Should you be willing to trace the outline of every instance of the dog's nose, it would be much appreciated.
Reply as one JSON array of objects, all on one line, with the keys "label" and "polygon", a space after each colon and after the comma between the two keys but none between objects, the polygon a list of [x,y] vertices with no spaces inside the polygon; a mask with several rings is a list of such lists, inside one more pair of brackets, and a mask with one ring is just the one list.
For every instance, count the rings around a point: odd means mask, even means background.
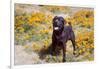
[{"label": "dog's nose", "polygon": [[58,27],[54,27],[54,30],[58,30],[60,28]]}]

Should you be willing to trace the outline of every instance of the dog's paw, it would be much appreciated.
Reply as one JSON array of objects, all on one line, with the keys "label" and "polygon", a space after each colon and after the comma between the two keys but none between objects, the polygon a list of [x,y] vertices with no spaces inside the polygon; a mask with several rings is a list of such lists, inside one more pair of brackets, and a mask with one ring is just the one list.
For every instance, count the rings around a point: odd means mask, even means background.
[{"label": "dog's paw", "polygon": [[53,56],[51,55],[49,55],[50,61],[52,61],[53,60]]}]

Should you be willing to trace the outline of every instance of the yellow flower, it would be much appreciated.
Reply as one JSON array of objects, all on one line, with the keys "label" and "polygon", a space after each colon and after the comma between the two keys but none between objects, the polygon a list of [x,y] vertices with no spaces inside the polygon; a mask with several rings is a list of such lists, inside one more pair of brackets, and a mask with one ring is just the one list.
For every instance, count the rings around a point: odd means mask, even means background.
[{"label": "yellow flower", "polygon": [[83,51],[81,50],[79,50],[80,55]]},{"label": "yellow flower", "polygon": [[77,42],[77,47],[80,48],[82,46],[78,43]]},{"label": "yellow flower", "polygon": [[43,48],[36,43],[33,43],[32,47],[33,51],[34,51],[38,52]]},{"label": "yellow flower", "polygon": [[84,53],[86,49],[84,48],[82,50]]},{"label": "yellow flower", "polygon": [[44,42],[45,47],[46,46],[48,46],[48,41],[46,39]]},{"label": "yellow flower", "polygon": [[22,28],[18,31],[23,32],[24,32],[24,28]]},{"label": "yellow flower", "polygon": [[28,40],[27,39],[31,38],[31,36],[27,35],[26,36],[25,34],[24,39]]},{"label": "yellow flower", "polygon": [[87,49],[91,47],[88,45],[85,46],[86,50]]},{"label": "yellow flower", "polygon": [[95,45],[91,44],[91,48],[94,48],[94,46]]},{"label": "yellow flower", "polygon": [[16,33],[16,36],[20,36],[20,34],[18,33]]},{"label": "yellow flower", "polygon": [[47,29],[45,30],[40,30],[40,33],[47,34],[49,33],[49,30]]},{"label": "yellow flower", "polygon": [[31,46],[25,45],[24,48],[26,49],[30,47]]}]

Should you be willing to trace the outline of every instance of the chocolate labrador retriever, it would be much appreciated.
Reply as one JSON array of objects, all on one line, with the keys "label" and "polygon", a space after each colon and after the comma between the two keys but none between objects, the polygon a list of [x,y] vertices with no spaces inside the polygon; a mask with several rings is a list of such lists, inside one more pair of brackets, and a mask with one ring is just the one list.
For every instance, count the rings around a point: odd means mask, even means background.
[{"label": "chocolate labrador retriever", "polygon": [[53,28],[52,41],[51,50],[51,54],[52,56],[54,51],[55,52],[57,46],[61,46],[60,47],[63,51],[63,60],[61,61],[65,62],[66,61],[65,56],[66,58],[66,42],[69,40],[71,40],[73,47],[73,51],[74,49],[73,53],[75,56],[75,52],[74,52],[76,48],[75,47],[75,37],[74,33],[72,29],[71,23],[69,22],[68,24],[70,25],[66,26],[65,25],[66,22],[63,17],[59,16],[55,16],[53,19]]}]

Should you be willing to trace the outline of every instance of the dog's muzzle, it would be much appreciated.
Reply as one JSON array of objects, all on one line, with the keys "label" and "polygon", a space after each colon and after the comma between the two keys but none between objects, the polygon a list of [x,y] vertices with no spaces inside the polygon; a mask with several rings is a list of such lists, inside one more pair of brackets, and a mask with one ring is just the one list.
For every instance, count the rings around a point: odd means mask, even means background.
[{"label": "dog's muzzle", "polygon": [[60,28],[58,27],[54,27],[54,30],[58,30]]}]

